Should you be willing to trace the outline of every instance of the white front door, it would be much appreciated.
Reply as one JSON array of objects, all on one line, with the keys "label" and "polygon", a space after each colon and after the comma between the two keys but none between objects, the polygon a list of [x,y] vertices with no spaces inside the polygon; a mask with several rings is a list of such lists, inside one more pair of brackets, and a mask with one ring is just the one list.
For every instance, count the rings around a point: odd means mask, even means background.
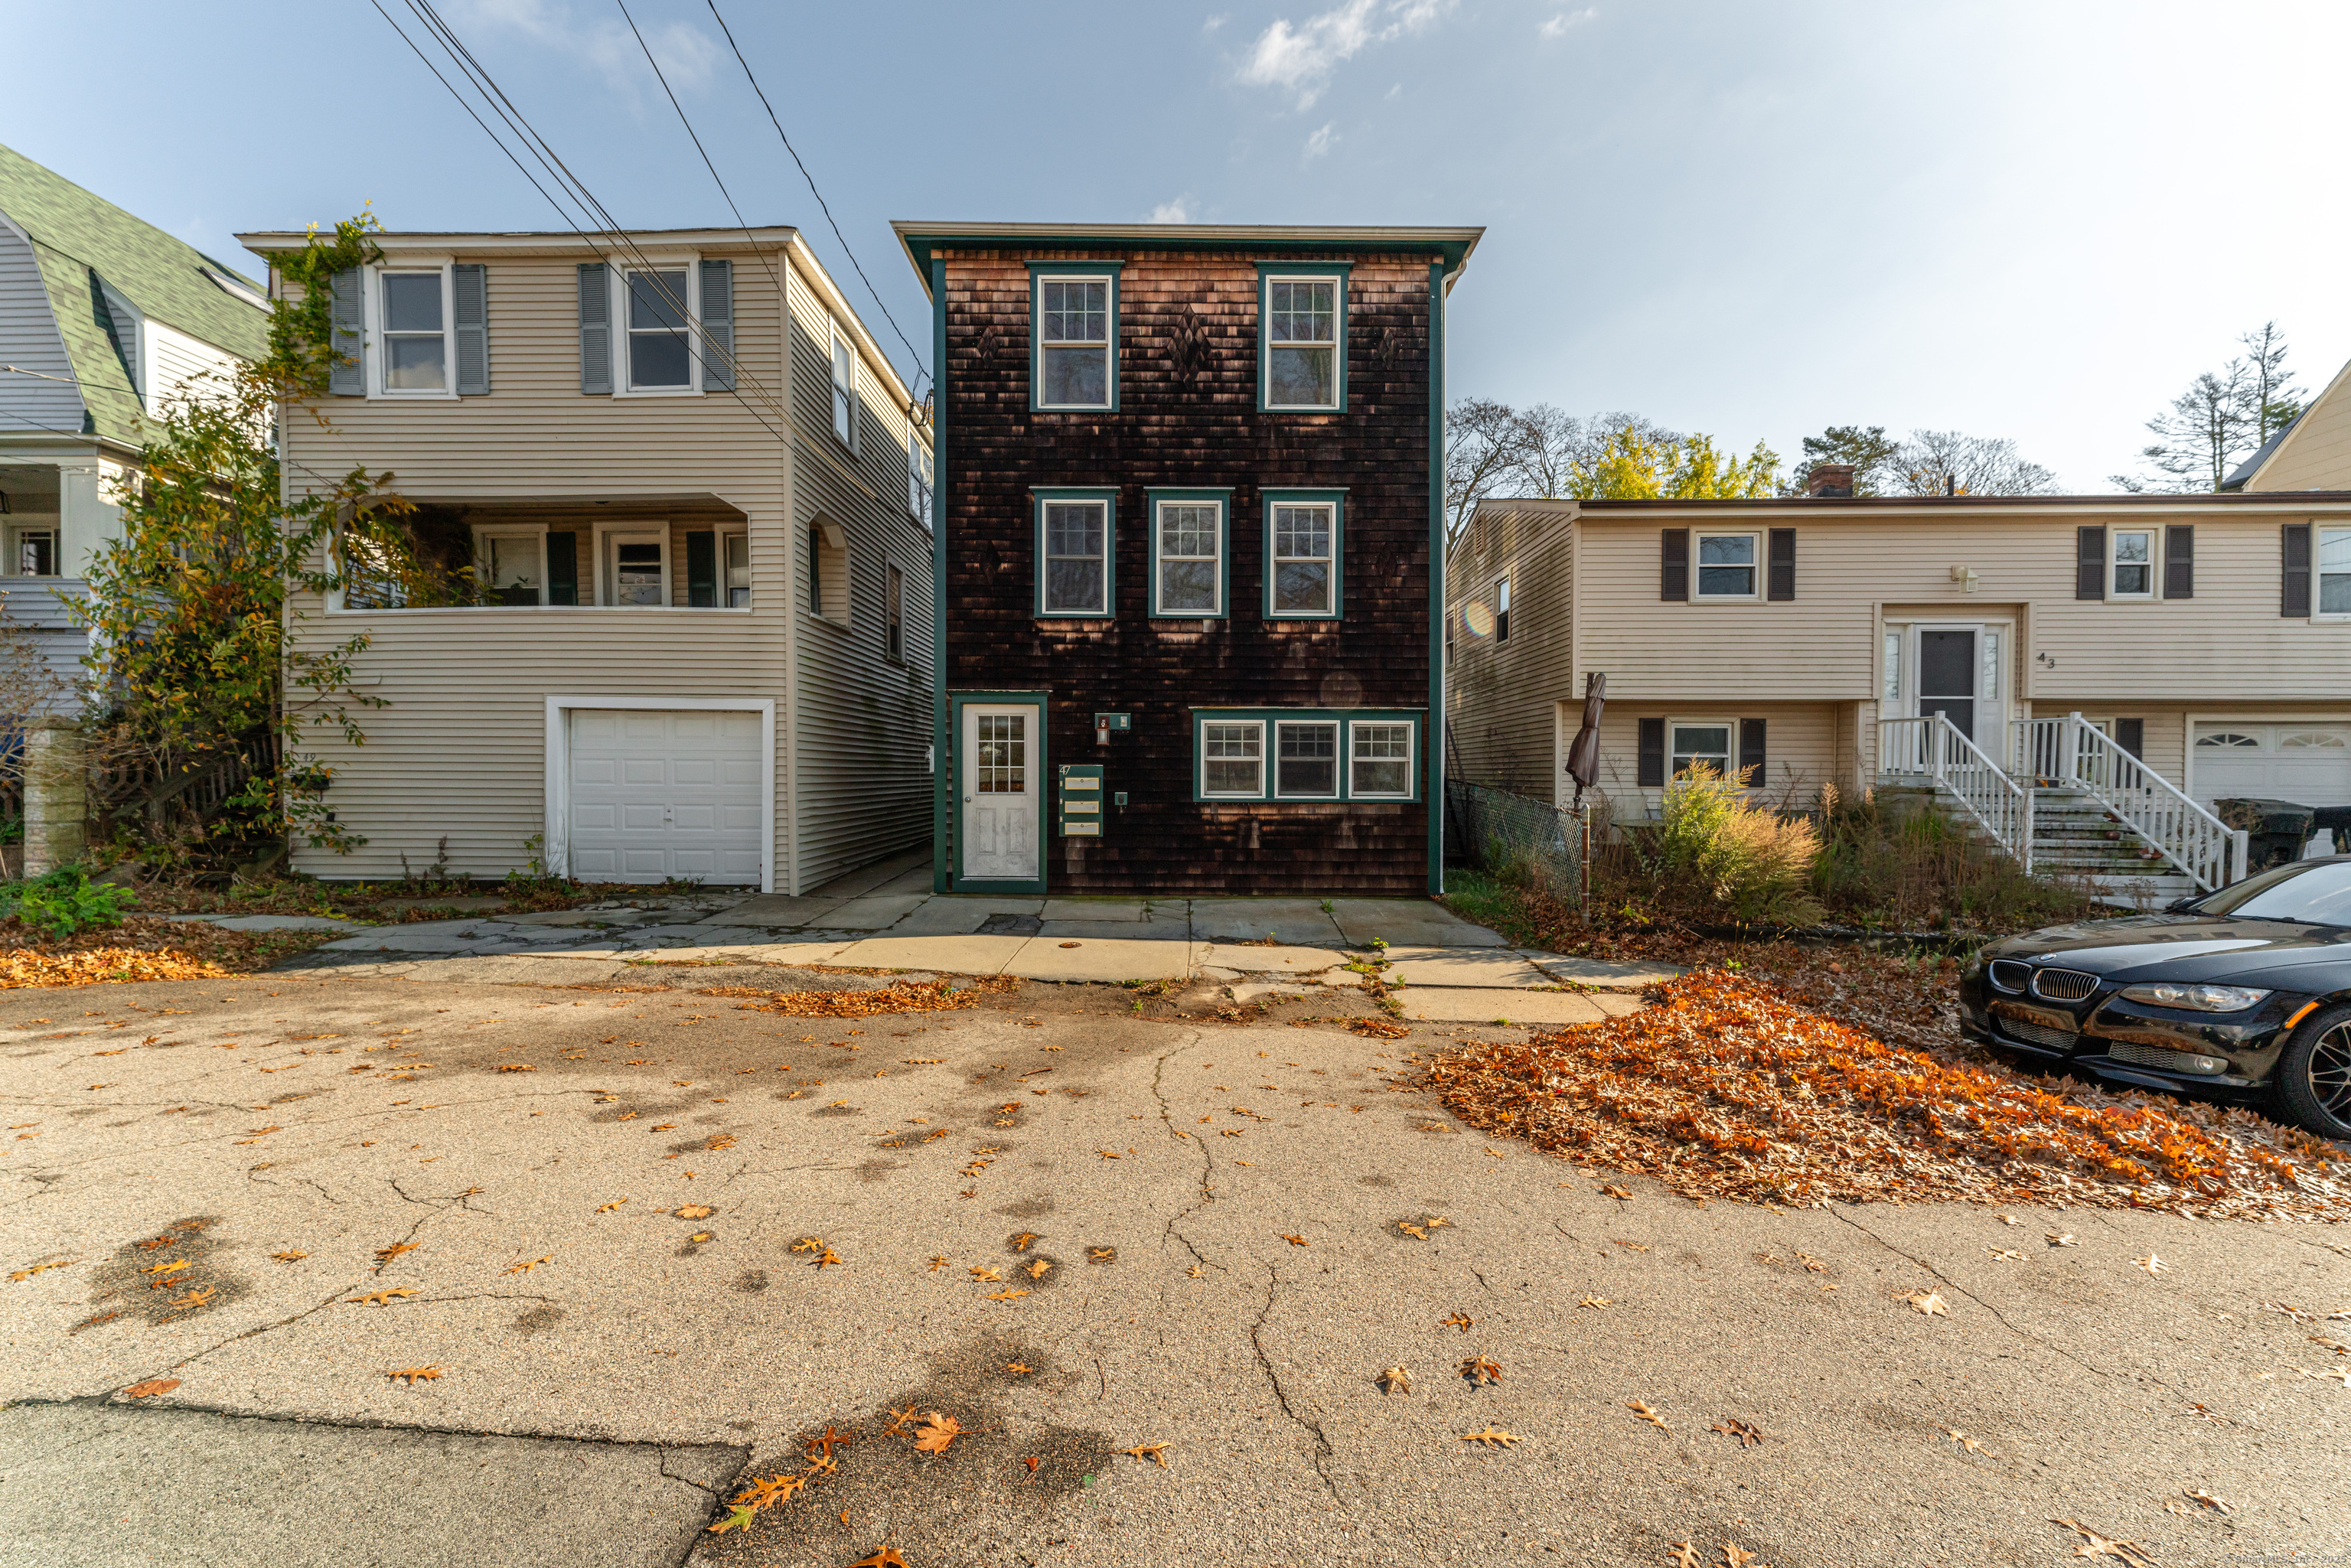
[{"label": "white front door", "polygon": [[1040,875],[1038,837],[1040,709],[1032,706],[972,705],[965,706],[960,752],[962,876],[975,880],[1035,881]]},{"label": "white front door", "polygon": [[764,857],[762,719],[758,712],[728,710],[574,710],[569,715],[569,873],[587,882],[659,883],[674,877],[711,883],[761,886]]}]

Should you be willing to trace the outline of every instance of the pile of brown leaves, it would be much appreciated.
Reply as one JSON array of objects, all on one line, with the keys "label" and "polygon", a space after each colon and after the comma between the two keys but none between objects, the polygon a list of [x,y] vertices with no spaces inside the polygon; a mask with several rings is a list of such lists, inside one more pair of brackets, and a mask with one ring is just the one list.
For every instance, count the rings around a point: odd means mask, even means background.
[{"label": "pile of brown leaves", "polygon": [[1716,969],[1695,972],[1661,987],[1656,1003],[1632,1015],[1511,1044],[1480,1043],[1437,1057],[1426,1074],[1453,1113],[1478,1128],[1523,1136],[1546,1150],[1649,1174],[1682,1196],[1796,1203],[1931,1198],[2148,1207],[2210,1217],[2351,1217],[2351,1187],[2330,1178],[2329,1145],[2245,1114],[2086,1090],[2067,1081],[2046,1086],[2004,1069],[1949,1061],[1894,1046],[1802,1006],[1774,984]]},{"label": "pile of brown leaves", "polygon": [[192,979],[252,972],[333,936],[335,932],[239,932],[200,922],[179,923],[131,916],[114,927],[90,929],[54,941],[15,922],[0,925],[0,989],[82,986],[110,982]]},{"label": "pile of brown leaves", "polygon": [[958,1009],[977,1007],[985,997],[1008,994],[1018,988],[1018,980],[1003,977],[985,977],[953,982],[944,979],[927,982],[894,982],[885,987],[856,989],[773,991],[726,987],[703,988],[702,994],[724,997],[744,997],[766,999],[744,1003],[739,1010],[771,1012],[798,1017],[858,1018],[891,1014]]}]

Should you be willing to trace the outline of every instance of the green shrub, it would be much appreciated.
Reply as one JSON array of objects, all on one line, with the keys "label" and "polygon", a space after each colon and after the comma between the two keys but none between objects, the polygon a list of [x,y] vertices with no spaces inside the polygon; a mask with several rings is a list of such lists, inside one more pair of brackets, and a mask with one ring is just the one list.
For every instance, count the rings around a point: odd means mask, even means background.
[{"label": "green shrub", "polygon": [[79,867],[65,865],[33,880],[0,887],[0,915],[9,916],[57,940],[90,927],[111,926],[120,924],[122,908],[132,898],[129,890],[118,886],[92,884]]},{"label": "green shrub", "polygon": [[1659,908],[1686,917],[1753,925],[1807,926],[1820,923],[1825,913],[1810,888],[1813,868],[1821,845],[1811,822],[1750,803],[1740,785],[1708,766],[1697,763],[1665,789],[1662,823],[1630,831],[1635,858]]}]

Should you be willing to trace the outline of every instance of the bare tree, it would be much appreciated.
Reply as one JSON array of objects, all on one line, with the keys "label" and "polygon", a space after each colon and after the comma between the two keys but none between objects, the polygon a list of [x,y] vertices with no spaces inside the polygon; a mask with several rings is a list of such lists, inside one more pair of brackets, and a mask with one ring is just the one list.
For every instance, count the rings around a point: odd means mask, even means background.
[{"label": "bare tree", "polygon": [[2231,361],[2220,371],[2201,373],[2146,427],[2157,438],[2138,453],[2153,476],[2112,475],[2111,481],[2127,492],[2162,491],[2196,492],[2218,489],[2239,463],[2298,418],[2304,405],[2302,392],[2284,363],[2288,346],[2273,320],[2239,338],[2249,355]]},{"label": "bare tree", "polygon": [[2013,440],[1969,436],[1959,432],[1919,430],[1900,444],[1886,465],[1886,486],[1891,493],[1921,496],[1955,494],[1980,496],[2018,496],[2054,494],[2058,488],[2053,471],[2022,457]]},{"label": "bare tree", "polygon": [[1522,465],[1523,429],[1520,413],[1509,405],[1491,399],[1469,398],[1455,402],[1447,412],[1445,490],[1447,537],[1455,539],[1463,532],[1481,498],[1512,489]]}]

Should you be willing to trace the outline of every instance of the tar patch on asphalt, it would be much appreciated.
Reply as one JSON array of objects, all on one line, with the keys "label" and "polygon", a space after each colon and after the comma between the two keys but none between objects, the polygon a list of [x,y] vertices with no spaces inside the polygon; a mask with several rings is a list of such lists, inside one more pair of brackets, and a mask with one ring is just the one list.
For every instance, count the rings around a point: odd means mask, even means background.
[{"label": "tar patch on asphalt", "polygon": [[770,1281],[767,1271],[759,1269],[747,1269],[734,1282],[733,1288],[740,1292],[747,1294],[763,1291],[769,1288]]},{"label": "tar patch on asphalt", "polygon": [[552,1327],[565,1317],[564,1310],[552,1306],[541,1305],[524,1312],[517,1316],[510,1326],[515,1332],[526,1337],[531,1337]]},{"label": "tar patch on asphalt", "polygon": [[152,1327],[207,1314],[252,1293],[248,1280],[225,1266],[229,1246],[211,1232],[219,1217],[197,1216],[176,1221],[161,1231],[123,1243],[94,1270],[90,1280],[92,1313],[71,1332],[136,1318]]}]

